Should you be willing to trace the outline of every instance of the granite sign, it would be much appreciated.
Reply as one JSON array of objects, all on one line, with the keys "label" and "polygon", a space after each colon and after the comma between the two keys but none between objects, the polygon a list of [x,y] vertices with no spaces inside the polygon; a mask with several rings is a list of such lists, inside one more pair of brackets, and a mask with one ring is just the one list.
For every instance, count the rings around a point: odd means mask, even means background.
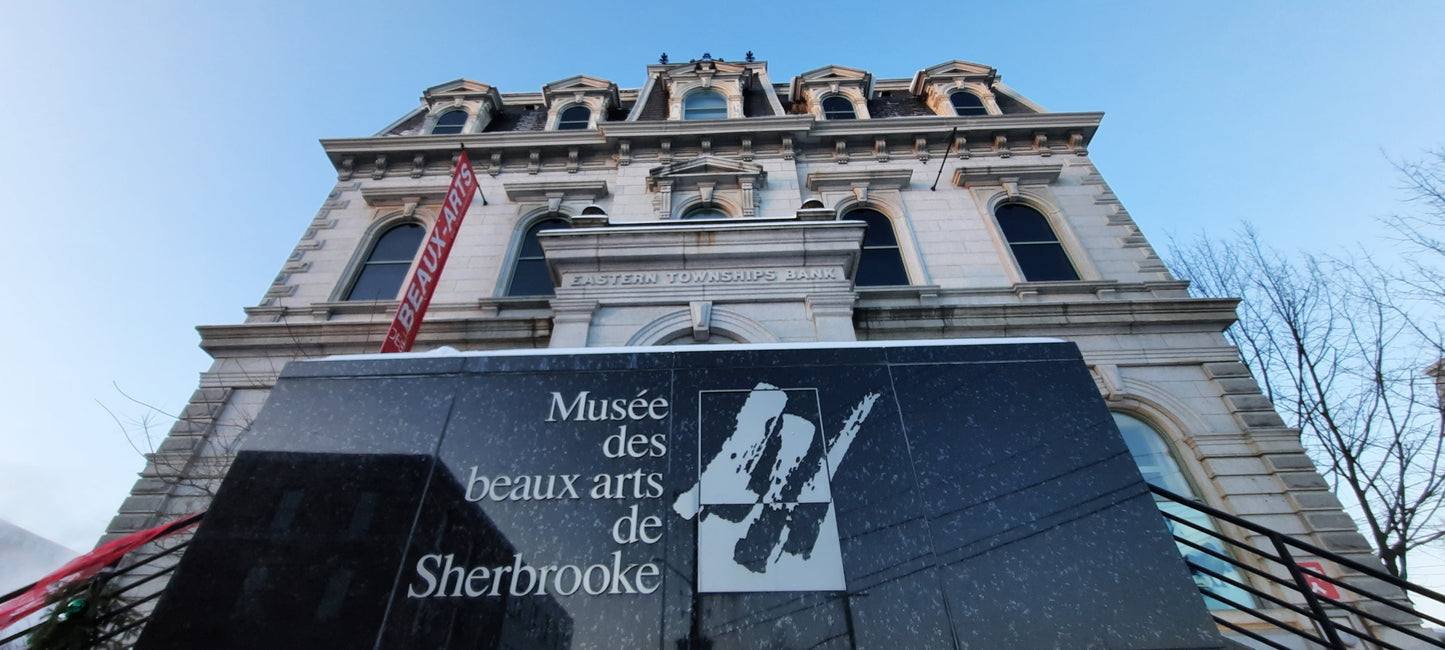
[{"label": "granite sign", "polygon": [[1074,346],[1047,341],[995,341],[972,344],[745,346],[336,358],[288,365],[137,647],[536,648],[989,648],[1022,647],[1211,648],[1222,643]]}]

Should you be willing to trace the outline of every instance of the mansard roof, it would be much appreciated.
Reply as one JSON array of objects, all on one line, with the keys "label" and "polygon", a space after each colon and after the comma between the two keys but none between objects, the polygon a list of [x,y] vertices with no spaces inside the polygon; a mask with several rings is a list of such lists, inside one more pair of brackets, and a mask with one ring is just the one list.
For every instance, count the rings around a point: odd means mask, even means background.
[{"label": "mansard roof", "polygon": [[543,84],[538,91],[501,93],[491,85],[462,77],[426,88],[419,108],[409,112],[376,135],[423,135],[429,116],[452,105],[493,117],[480,131],[490,133],[546,130],[549,109],[581,92],[594,99],[603,95],[607,122],[615,127],[616,123],[666,121],[675,107],[671,94],[682,84],[691,87],[697,82],[736,83],[743,102],[739,118],[775,117],[806,112],[797,104],[798,98],[830,86],[862,90],[869,119],[887,119],[952,116],[950,112],[938,106],[934,95],[969,86],[981,94],[990,94],[1000,115],[1042,114],[1049,112],[1002,83],[995,67],[961,60],[948,60],[923,69],[908,78],[876,78],[866,70],[839,65],[827,65],[797,74],[788,83],[775,84],[768,78],[766,61],[727,61],[706,58],[682,62],[646,65],[647,77],[642,87],[622,89],[610,80],[579,74]]}]

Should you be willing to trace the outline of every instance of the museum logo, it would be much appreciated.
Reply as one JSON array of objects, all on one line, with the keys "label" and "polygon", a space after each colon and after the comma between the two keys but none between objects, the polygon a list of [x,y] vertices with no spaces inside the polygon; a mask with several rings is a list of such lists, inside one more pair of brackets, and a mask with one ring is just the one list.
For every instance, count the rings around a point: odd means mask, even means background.
[{"label": "museum logo", "polygon": [[818,591],[845,590],[845,582],[830,483],[880,394],[872,392],[858,402],[835,435],[825,438],[816,388],[783,389],[761,382],[749,391],[703,391],[699,396],[701,469],[697,483],[677,498],[673,509],[684,518],[698,517],[698,588],[699,592]]}]

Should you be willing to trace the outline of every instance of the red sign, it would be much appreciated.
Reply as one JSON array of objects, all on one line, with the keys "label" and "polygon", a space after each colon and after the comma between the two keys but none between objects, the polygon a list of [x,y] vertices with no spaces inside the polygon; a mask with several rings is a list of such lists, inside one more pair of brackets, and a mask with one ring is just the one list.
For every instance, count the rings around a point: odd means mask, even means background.
[{"label": "red sign", "polygon": [[478,185],[465,149],[460,155],[450,186],[443,202],[442,211],[423,246],[421,257],[403,296],[380,351],[382,353],[410,351],[423,317],[432,297],[464,216],[470,205]]},{"label": "red sign", "polygon": [[[1340,600],[1340,594],[1335,586],[1327,581],[1307,573],[1303,573],[1306,582],[1314,593],[1319,596],[1330,599],[1336,600]],[[1297,565],[1305,569],[1324,575],[1325,571],[1321,563],[1314,561],[1308,561],[1304,562],[1297,562]]]}]

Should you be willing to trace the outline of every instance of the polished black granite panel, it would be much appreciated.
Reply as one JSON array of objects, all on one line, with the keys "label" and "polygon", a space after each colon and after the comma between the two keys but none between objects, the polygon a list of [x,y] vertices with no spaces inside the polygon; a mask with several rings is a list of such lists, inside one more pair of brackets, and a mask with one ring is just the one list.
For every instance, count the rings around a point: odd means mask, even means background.
[{"label": "polished black granite panel", "polygon": [[292,363],[283,374],[139,642],[142,648],[1029,648],[1218,648],[1222,643],[1073,344],[1032,341],[973,345],[718,347],[573,354],[514,354],[344,359]]}]

